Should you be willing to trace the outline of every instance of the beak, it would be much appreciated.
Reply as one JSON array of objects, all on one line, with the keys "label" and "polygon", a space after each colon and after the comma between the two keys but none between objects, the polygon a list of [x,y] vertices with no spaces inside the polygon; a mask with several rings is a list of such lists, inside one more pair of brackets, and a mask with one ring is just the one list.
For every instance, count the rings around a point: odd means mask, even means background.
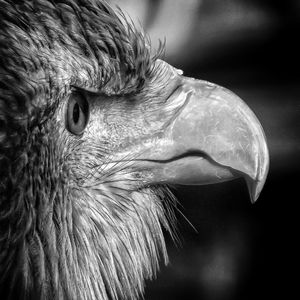
[{"label": "beak", "polygon": [[191,185],[201,185],[221,182],[244,176],[246,180],[252,202],[256,201],[264,185],[269,167],[269,155],[264,132],[257,118],[247,105],[237,96],[227,89],[211,83],[182,76],[179,86],[167,100],[169,106],[173,107],[174,111],[171,121],[164,125],[164,129],[149,140],[146,147],[141,147],[144,156],[138,161],[149,171],[150,183],[165,183]]}]

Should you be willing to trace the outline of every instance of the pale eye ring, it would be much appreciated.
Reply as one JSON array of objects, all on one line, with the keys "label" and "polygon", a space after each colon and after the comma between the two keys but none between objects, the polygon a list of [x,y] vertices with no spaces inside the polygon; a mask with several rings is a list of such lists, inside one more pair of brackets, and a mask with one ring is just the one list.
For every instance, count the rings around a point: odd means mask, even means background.
[{"label": "pale eye ring", "polygon": [[88,102],[82,93],[76,92],[69,97],[67,106],[66,121],[66,127],[70,133],[77,135],[81,135],[85,129],[87,125],[89,117],[89,106]]}]

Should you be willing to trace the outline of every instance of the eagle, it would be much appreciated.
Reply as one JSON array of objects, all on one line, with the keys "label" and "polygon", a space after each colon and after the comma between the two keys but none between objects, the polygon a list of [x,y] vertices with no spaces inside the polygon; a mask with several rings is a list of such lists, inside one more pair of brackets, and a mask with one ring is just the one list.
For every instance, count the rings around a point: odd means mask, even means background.
[{"label": "eagle", "polygon": [[143,293],[145,280],[155,278],[160,264],[169,262],[163,233],[168,233],[176,240],[176,200],[169,188],[173,185],[196,185],[217,183],[240,177],[245,178],[252,202],[258,198],[267,176],[269,161],[266,139],[262,127],[253,112],[240,98],[227,89],[206,81],[185,77],[182,71],[163,61],[163,47],[153,51],[148,37],[119,10],[114,10],[104,0],[0,0],[0,294],[2,299],[77,299],[81,300],[138,299]]}]

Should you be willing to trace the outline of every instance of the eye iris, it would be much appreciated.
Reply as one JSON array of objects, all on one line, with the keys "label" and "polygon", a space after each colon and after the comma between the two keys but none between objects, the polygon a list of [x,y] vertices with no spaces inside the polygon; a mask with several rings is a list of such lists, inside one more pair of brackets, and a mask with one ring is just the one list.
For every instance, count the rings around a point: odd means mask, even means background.
[{"label": "eye iris", "polygon": [[73,120],[75,124],[77,124],[79,120],[80,114],[80,108],[78,103],[77,102],[74,106],[73,111]]},{"label": "eye iris", "polygon": [[88,122],[89,116],[89,104],[86,98],[82,94],[78,93],[72,93],[69,98],[68,101],[66,113],[66,127],[70,133],[74,134],[75,135],[81,135],[83,132]]}]

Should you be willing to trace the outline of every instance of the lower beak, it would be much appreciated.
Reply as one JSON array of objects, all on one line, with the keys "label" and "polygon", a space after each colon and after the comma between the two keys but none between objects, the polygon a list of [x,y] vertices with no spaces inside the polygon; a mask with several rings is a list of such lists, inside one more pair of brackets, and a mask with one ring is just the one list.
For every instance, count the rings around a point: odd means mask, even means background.
[{"label": "lower beak", "polygon": [[257,199],[264,185],[268,171],[269,163],[269,158],[266,140],[262,127],[254,114],[242,100],[227,89],[208,82],[183,77],[180,85],[168,100],[170,107],[174,105],[174,115],[171,121],[164,127],[164,131],[155,136],[147,146],[147,150],[143,152],[143,156],[140,160],[149,171],[151,183],[164,183],[194,185],[211,184],[231,180],[238,177],[245,177],[252,202]]}]

